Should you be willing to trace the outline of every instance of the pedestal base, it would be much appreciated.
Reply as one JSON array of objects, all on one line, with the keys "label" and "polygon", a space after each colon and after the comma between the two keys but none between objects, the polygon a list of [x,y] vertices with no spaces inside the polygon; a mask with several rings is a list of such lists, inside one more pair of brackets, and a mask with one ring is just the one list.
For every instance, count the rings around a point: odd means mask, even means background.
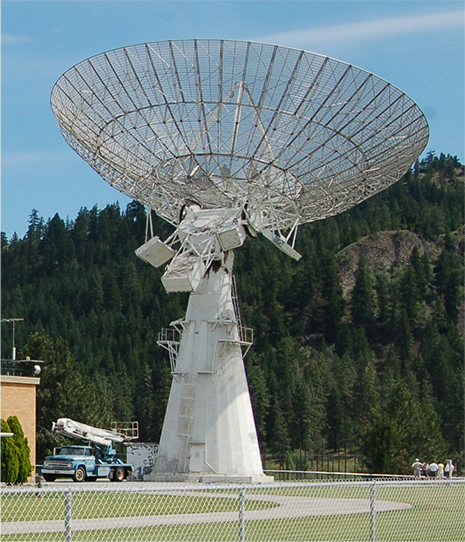
[{"label": "pedestal base", "polygon": [[144,476],[143,481],[160,482],[180,482],[201,483],[208,484],[212,483],[235,484],[267,484],[274,483],[274,477],[265,475],[254,475],[250,476],[246,475],[241,476],[227,475],[194,474],[190,473],[151,473]]}]

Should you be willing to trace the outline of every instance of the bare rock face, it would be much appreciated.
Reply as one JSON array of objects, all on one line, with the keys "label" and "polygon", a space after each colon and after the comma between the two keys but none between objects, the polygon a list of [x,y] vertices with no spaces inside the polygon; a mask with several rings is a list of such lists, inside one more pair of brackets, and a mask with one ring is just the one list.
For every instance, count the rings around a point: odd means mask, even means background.
[{"label": "bare rock face", "polygon": [[435,258],[439,251],[433,244],[426,241],[411,231],[404,230],[402,231],[379,232],[368,236],[360,241],[349,246],[342,250],[337,256],[339,271],[340,282],[344,297],[349,297],[356,280],[355,275],[357,270],[360,257],[364,256],[368,270],[373,274],[382,271],[388,271],[397,265],[407,263],[411,256],[413,249],[417,247],[421,256],[425,253],[431,258]]}]

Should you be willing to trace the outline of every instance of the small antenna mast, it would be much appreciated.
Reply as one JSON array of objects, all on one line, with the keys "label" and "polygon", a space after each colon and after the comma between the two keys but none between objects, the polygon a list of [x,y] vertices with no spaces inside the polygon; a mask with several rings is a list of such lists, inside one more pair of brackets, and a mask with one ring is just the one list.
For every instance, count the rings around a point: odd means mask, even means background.
[{"label": "small antenna mast", "polygon": [[15,335],[15,326],[16,322],[23,321],[24,321],[24,318],[10,318],[8,319],[1,319],[2,324],[3,323],[12,323],[12,360],[14,361],[16,360],[16,356]]}]

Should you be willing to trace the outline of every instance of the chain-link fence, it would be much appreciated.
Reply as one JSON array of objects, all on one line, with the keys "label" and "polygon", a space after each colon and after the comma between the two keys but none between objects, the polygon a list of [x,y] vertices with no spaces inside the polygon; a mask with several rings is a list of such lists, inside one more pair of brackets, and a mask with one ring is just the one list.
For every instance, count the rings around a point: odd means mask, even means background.
[{"label": "chain-link fence", "polygon": [[210,485],[160,484],[133,482],[118,484],[98,482],[75,485],[62,482],[44,487],[3,487],[1,493],[2,539],[36,541],[63,540],[68,541],[278,541],[465,541],[465,479],[426,481],[335,481],[280,483],[257,485]]}]

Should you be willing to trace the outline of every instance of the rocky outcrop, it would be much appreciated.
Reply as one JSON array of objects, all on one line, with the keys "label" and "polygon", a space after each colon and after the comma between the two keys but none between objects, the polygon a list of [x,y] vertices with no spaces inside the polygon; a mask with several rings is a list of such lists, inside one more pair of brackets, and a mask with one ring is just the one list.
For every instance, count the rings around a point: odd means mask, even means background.
[{"label": "rocky outcrop", "polygon": [[340,283],[345,297],[349,296],[355,283],[355,277],[360,257],[364,256],[368,268],[372,274],[381,271],[388,271],[397,265],[408,263],[413,250],[416,246],[422,256],[425,252],[431,260],[437,256],[438,250],[436,246],[426,241],[411,231],[404,230],[400,231],[379,232],[368,236],[360,241],[345,248],[337,255]]}]

